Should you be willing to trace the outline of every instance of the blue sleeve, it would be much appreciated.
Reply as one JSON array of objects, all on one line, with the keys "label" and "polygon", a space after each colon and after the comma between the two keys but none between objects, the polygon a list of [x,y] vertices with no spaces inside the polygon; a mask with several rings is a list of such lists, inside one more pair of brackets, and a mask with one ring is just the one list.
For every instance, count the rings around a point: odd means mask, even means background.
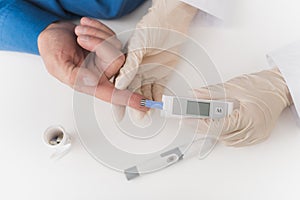
[{"label": "blue sleeve", "polygon": [[23,52],[34,54],[39,54],[38,50],[37,39],[39,35],[47,26],[53,22],[65,19],[73,19],[80,16],[88,16],[103,19],[111,19],[123,16],[131,12],[144,2],[146,0],[77,0],[75,3],[74,0],[26,0],[28,1],[20,0],[0,0],[0,50],[5,50]]},{"label": "blue sleeve", "polygon": [[48,25],[61,19],[57,16],[41,9],[28,2],[21,0],[0,0],[0,49],[12,51],[25,52],[33,54],[39,54],[37,44],[37,39],[41,31],[45,29]]},{"label": "blue sleeve", "polygon": [[[76,3],[74,3],[74,0],[59,0],[60,5],[67,11],[74,14],[82,16],[87,16],[102,19],[112,19],[119,18],[130,13],[146,1],[147,0],[76,0]],[[35,1],[39,1],[37,0],[32,0]],[[45,4],[44,1],[43,4]]]}]

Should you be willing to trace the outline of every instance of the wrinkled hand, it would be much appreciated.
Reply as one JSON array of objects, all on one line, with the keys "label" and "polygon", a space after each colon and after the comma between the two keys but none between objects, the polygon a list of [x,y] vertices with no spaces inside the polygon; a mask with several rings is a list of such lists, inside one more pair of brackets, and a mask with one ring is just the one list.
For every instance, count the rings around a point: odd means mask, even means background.
[{"label": "wrinkled hand", "polygon": [[[177,0],[152,0],[153,4],[149,11],[137,25],[134,33],[128,43],[128,52],[125,64],[121,69],[115,84],[116,88],[121,89],[128,89],[143,95],[148,99],[157,101],[161,101],[162,95],[164,91],[164,87],[167,81],[168,76],[179,60],[179,55],[178,55],[180,47],[186,39],[184,35],[188,30],[190,23],[197,12],[197,9]],[[122,119],[125,111],[125,107],[116,107],[115,109],[120,120]],[[131,112],[133,113],[132,117],[137,121],[143,118],[146,113],[140,112]]]},{"label": "wrinkled hand", "polygon": [[284,109],[293,103],[292,102],[286,83],[277,68],[272,70],[268,70],[253,74],[240,76],[225,83],[194,90],[196,97],[203,99],[218,99],[224,97],[224,91],[228,100],[233,100],[239,103],[239,107],[234,110],[232,114],[223,120],[212,120],[210,119],[200,120],[199,128],[198,132],[203,133],[214,134],[219,133],[220,140],[229,146],[243,146],[252,145],[263,141],[268,138],[277,120]]},{"label": "wrinkled hand", "polygon": [[[67,22],[58,22],[50,25],[39,35],[38,44],[40,54],[43,59],[48,72],[60,81],[79,91],[92,95],[93,93],[98,98],[105,101],[114,103],[118,105],[127,105],[145,111],[145,108],[143,108],[139,105],[140,99],[145,98],[140,95],[125,91],[115,90],[114,85],[108,81],[109,79],[118,72],[120,67],[123,65],[125,59],[123,54],[118,49],[121,43],[115,38],[109,41],[112,43],[103,42],[94,49],[92,54],[87,48],[90,44],[89,35],[82,35],[77,38],[74,32],[75,26],[74,24]],[[106,33],[102,35],[103,40],[115,34],[105,26],[99,23],[101,26],[101,30]],[[81,21],[82,24],[93,24],[93,21],[87,18],[83,18]],[[115,98],[111,99],[113,95]]]}]

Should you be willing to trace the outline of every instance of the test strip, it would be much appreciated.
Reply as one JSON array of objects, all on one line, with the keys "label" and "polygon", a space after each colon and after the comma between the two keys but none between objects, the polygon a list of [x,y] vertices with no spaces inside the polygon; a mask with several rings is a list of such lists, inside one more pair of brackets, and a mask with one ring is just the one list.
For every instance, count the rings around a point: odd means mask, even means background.
[{"label": "test strip", "polygon": [[157,109],[162,110],[163,108],[163,102],[159,102],[150,100],[146,100],[145,99],[141,100],[141,101],[140,105],[148,108]]}]

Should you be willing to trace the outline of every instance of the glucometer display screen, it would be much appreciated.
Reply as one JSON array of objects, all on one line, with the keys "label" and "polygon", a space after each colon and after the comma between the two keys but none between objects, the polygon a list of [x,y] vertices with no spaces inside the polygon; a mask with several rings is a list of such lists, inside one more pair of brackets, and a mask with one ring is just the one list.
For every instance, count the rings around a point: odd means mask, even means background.
[{"label": "glucometer display screen", "polygon": [[193,101],[188,101],[187,104],[187,114],[194,115],[209,116],[210,107],[210,103],[197,102]]}]

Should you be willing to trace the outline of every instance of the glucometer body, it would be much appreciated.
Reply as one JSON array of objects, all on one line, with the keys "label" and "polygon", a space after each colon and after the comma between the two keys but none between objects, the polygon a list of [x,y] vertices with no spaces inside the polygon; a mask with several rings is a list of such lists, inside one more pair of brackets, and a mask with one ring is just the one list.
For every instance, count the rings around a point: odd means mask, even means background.
[{"label": "glucometer body", "polygon": [[232,113],[233,109],[233,102],[222,101],[214,100],[208,100],[196,99],[180,97],[170,96],[166,96],[164,95],[162,99],[163,104],[163,108],[161,112],[162,116],[167,117],[178,117],[183,118],[181,117],[190,118],[213,118],[211,119],[223,118],[227,116]]},{"label": "glucometer body", "polygon": [[141,105],[149,108],[160,109],[161,111],[161,115],[168,118],[172,117],[179,118],[210,118],[214,119],[223,118],[227,116],[232,113],[233,109],[233,102],[230,102],[218,100],[208,100],[196,99],[181,97],[169,96],[163,95],[162,102],[157,102],[149,100],[142,100]]}]

